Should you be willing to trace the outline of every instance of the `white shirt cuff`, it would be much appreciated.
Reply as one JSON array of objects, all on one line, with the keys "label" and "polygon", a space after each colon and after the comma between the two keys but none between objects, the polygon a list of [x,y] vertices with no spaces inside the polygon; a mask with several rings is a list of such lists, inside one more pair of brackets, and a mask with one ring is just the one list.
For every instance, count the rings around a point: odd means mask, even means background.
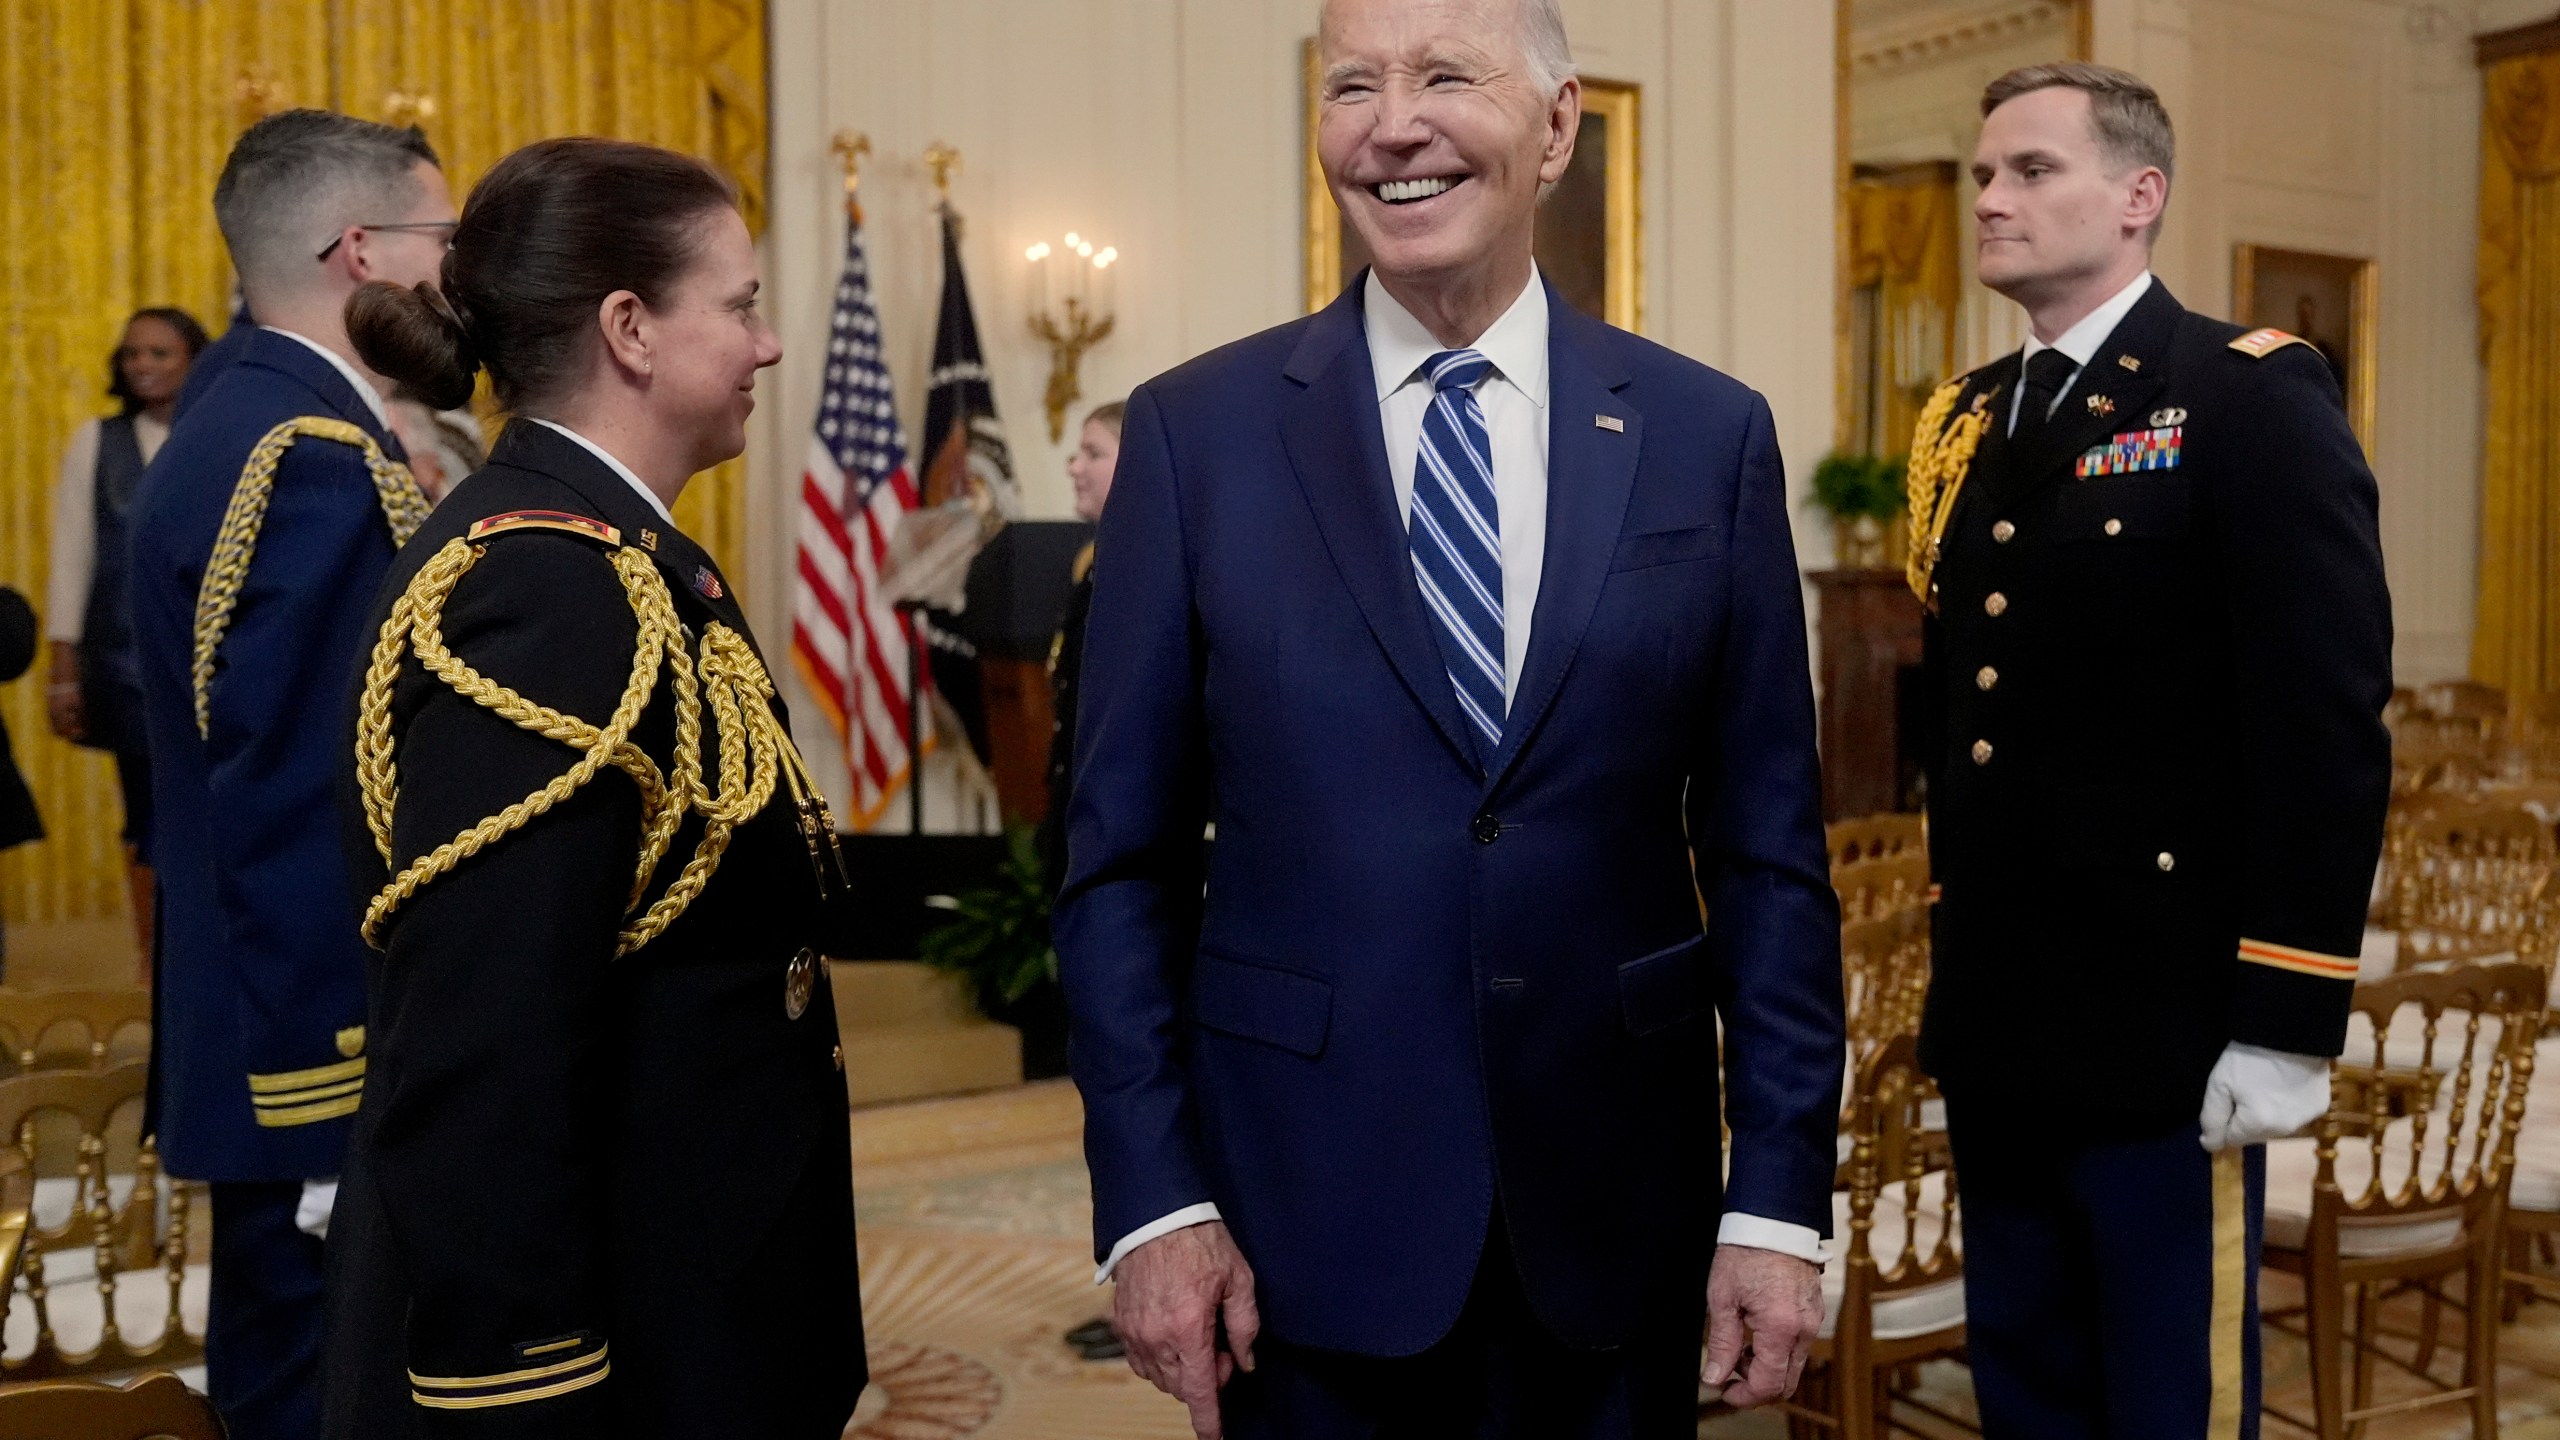
[{"label": "white shirt cuff", "polygon": [[1739,1213],[1726,1213],[1721,1217],[1717,1244],[1765,1249],[1803,1259],[1818,1266],[1825,1263],[1824,1244],[1818,1232],[1810,1227]]},{"label": "white shirt cuff", "polygon": [[1097,1286],[1108,1282],[1118,1264],[1130,1253],[1143,1244],[1180,1229],[1223,1219],[1215,1203],[1204,1202],[1177,1210],[1128,1234],[1119,1240],[1099,1268],[1094,1282]]}]

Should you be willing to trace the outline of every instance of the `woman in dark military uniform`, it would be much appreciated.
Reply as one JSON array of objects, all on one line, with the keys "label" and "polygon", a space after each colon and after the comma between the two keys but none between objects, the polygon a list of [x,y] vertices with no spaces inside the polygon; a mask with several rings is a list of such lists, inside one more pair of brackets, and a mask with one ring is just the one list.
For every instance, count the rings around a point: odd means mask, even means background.
[{"label": "woman in dark military uniform", "polygon": [[349,303],[349,330],[368,363],[442,409],[465,400],[481,367],[512,418],[484,468],[457,487],[402,553],[376,605],[379,641],[359,688],[349,824],[373,956],[368,1073],[333,1229],[326,1431],[330,1436],[827,1437],[841,1433],[864,1383],[841,1053],[826,975],[812,948],[841,883],[829,820],[808,784],[744,616],[716,563],[669,519],[686,478],[741,453],[755,376],[781,353],[756,304],[756,260],[729,188],[700,162],[652,147],[576,138],[537,143],[501,161],[469,197],[436,293],[370,286]]}]

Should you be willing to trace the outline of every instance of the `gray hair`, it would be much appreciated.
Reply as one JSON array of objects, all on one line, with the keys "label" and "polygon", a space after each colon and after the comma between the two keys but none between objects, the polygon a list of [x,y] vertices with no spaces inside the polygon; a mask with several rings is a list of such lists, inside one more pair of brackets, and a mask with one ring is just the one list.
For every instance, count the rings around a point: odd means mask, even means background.
[{"label": "gray hair", "polygon": [[[1532,81],[1551,98],[1576,71],[1561,11],[1560,0],[1516,0],[1518,37]],[[1319,31],[1325,3],[1319,2]]]},{"label": "gray hair", "polygon": [[290,287],[313,273],[314,255],[348,225],[390,223],[415,204],[419,193],[415,166],[440,162],[420,130],[388,126],[322,110],[296,109],[265,117],[243,133],[230,152],[213,194],[216,219],[244,288]]},{"label": "gray hair", "polygon": [[1566,33],[1559,0],[1520,0],[1520,39],[1531,75],[1542,90],[1551,96],[1577,71]]}]

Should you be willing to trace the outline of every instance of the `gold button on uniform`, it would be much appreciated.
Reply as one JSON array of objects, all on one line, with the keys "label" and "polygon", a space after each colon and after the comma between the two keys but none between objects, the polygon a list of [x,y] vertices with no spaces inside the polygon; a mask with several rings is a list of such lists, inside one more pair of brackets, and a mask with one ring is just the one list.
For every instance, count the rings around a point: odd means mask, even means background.
[{"label": "gold button on uniform", "polygon": [[2008,520],[2000,520],[1992,528],[1991,534],[1996,543],[2007,544],[2016,534],[2016,526]]},{"label": "gold button on uniform", "polygon": [[1978,689],[1985,692],[1993,690],[1999,682],[1999,675],[1996,669],[1986,665],[1979,670],[1975,678]]},{"label": "gold button on uniform", "polygon": [[2110,518],[2103,527],[2106,534],[2111,537],[2120,535],[2123,530],[2123,524],[2120,519]]},{"label": "gold button on uniform", "polygon": [[2157,855],[2156,860],[2157,867],[2164,873],[2173,871],[2176,863],[2175,857],[2172,853],[2163,851]]},{"label": "gold button on uniform", "polygon": [[1986,740],[1977,740],[1972,748],[1971,755],[1976,765],[1988,765],[1994,753],[1993,746]]},{"label": "gold button on uniform", "polygon": [[1986,614],[1995,618],[2004,615],[2010,603],[2002,592],[1993,592],[1985,599],[1984,606]]},{"label": "gold button on uniform", "polygon": [[816,975],[816,956],[814,950],[803,948],[794,955],[786,970],[785,1005],[787,1018],[797,1020],[805,1013],[813,994]]}]

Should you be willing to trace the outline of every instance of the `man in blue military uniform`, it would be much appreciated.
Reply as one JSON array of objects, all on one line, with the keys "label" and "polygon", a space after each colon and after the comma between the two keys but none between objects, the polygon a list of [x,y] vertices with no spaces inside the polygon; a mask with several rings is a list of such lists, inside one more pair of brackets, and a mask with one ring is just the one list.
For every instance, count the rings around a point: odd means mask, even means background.
[{"label": "man in blue military uniform", "polygon": [[315,1437],[322,1298],[321,1241],[365,1067],[365,950],[355,928],[334,800],[367,609],[398,545],[427,513],[384,415],[383,384],[357,362],[341,317],[347,296],[365,282],[432,283],[456,218],[436,157],[419,133],[302,109],[263,119],[235,144],[215,191],[215,213],[259,328],[240,337],[234,360],[181,417],[138,491],[133,520],[132,604],[154,788],[159,896],[152,1103],[162,1154],[172,1174],[212,1182],[213,1230],[207,1381],[235,1440]]},{"label": "man in blue military uniform", "polygon": [[2377,492],[2327,364],[2296,337],[2221,323],[2184,310],[2148,270],[2174,167],[2174,133],[2155,92],[2124,72],[2073,63],[2012,72],[1989,87],[1975,168],[1981,277],[2026,310],[2033,334],[2021,351],[1942,389],[1922,417],[1912,452],[1913,584],[1927,605],[1930,850],[1940,893],[1921,1057],[1943,1086],[1964,1204],[1968,1341],[1986,1436],[2046,1440],[2188,1440],[2257,1434],[2255,1266],[2263,1203],[2263,1142],[2308,1125],[2327,1108],[2329,1060],[2341,1050],[2388,795],[2391,620],[2377,533]]}]

